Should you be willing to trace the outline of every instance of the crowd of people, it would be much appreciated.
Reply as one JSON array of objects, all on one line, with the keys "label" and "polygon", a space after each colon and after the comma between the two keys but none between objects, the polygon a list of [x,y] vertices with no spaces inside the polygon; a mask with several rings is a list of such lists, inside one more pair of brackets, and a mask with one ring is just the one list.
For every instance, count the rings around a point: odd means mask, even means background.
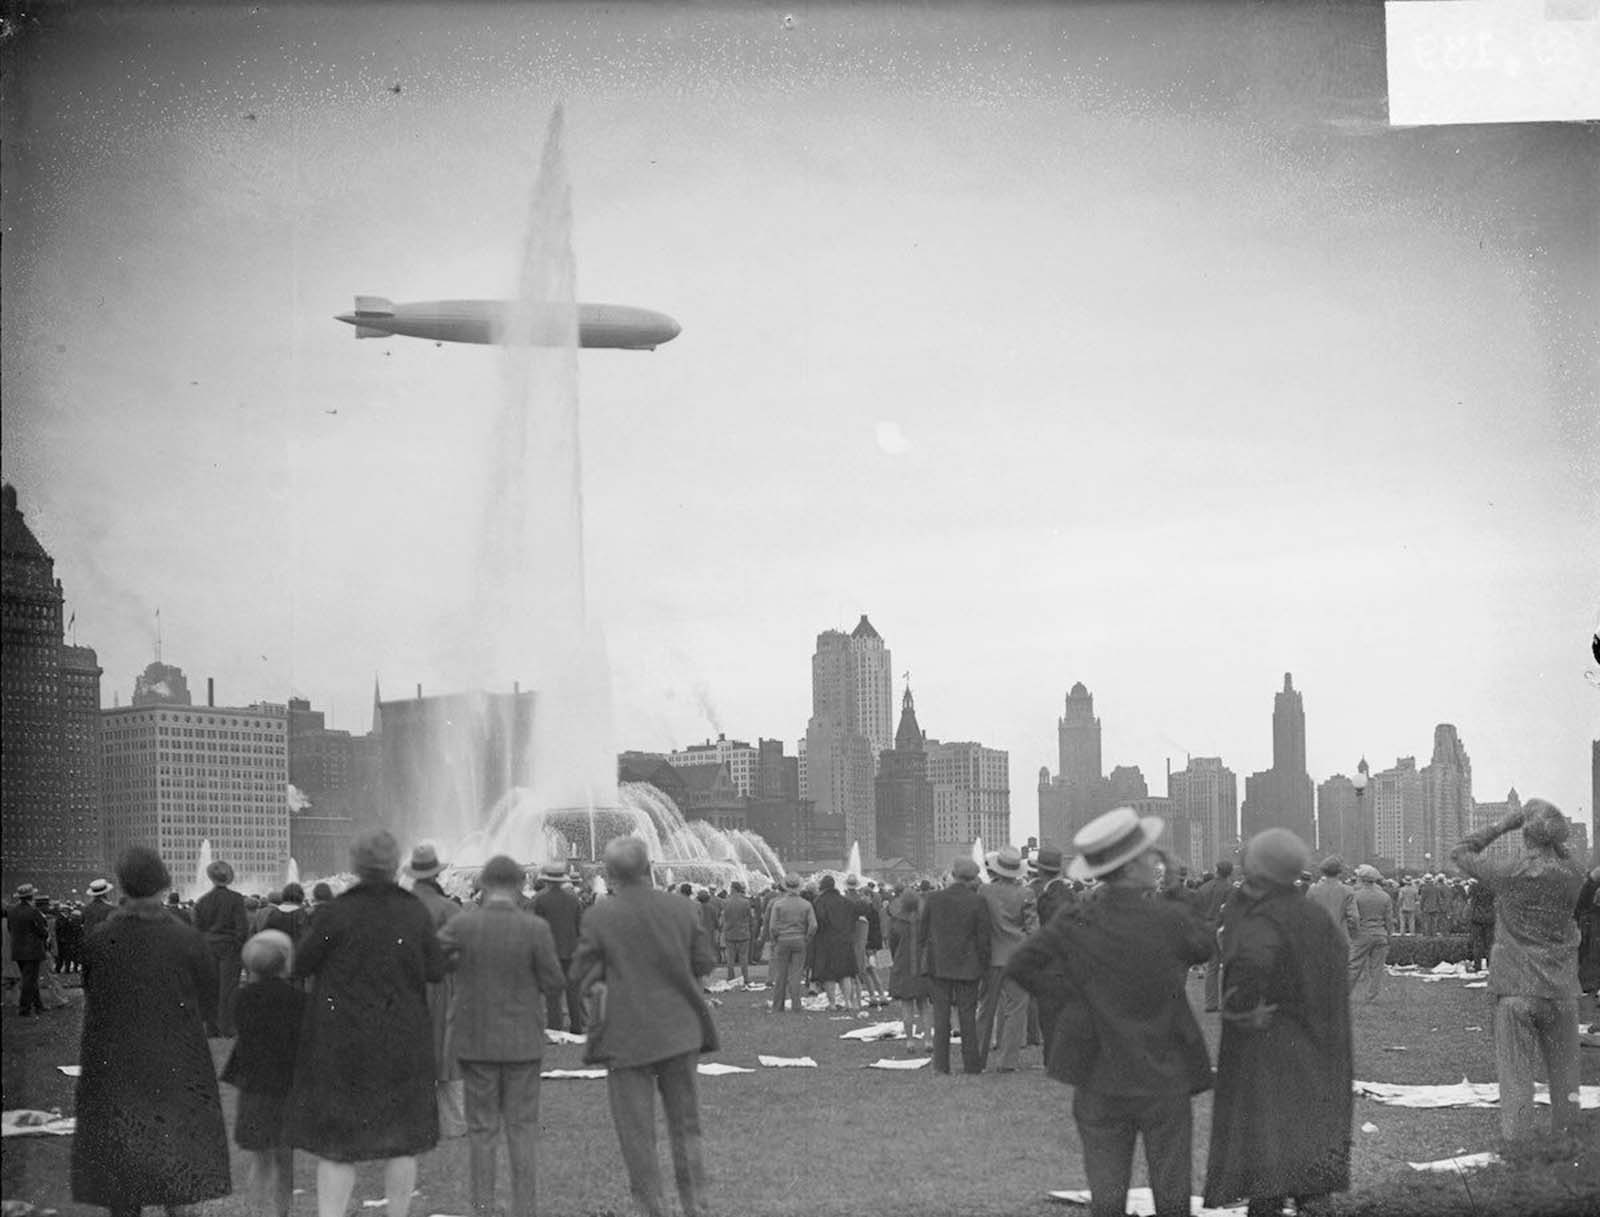
[{"label": "crowd of people", "polygon": [[[930,1055],[933,1074],[950,1075],[957,1032],[963,1073],[1015,1072],[1024,1046],[1040,1045],[1047,1074],[1074,1087],[1073,1112],[1096,1217],[1123,1213],[1136,1143],[1142,1135],[1158,1216],[1190,1211],[1193,1095],[1215,1089],[1204,1199],[1275,1214],[1291,1196],[1302,1209],[1349,1186],[1352,998],[1379,996],[1390,939],[1404,931],[1405,891],[1416,889],[1415,917],[1456,915],[1488,961],[1504,1138],[1531,1136],[1535,1069],[1549,1075],[1554,1130],[1576,1121],[1579,996],[1600,989],[1600,868],[1587,873],[1566,849],[1566,820],[1546,802],[1537,800],[1456,846],[1450,861],[1463,879],[1418,884],[1326,858],[1313,880],[1309,847],[1282,828],[1252,837],[1233,866],[1193,878],[1161,848],[1162,820],[1119,807],[1077,834],[1072,858],[1047,845],[1026,859],[1014,846],[954,862],[945,877],[888,887],[855,875],[787,876],[764,891],[656,889],[643,842],[621,837],[606,846],[604,898],[558,863],[542,868],[530,893],[524,868],[506,856],[489,860],[465,903],[439,886],[444,864],[430,844],[416,847],[406,864],[392,835],[370,831],[351,846],[352,884],[340,893],[290,884],[258,901],[237,893],[226,861],[211,864],[212,891],[185,906],[158,854],[135,846],[118,863],[119,902],[105,879],[90,885],[85,906],[51,906],[25,884],[4,918],[22,1016],[44,1007],[42,977],[80,970],[85,1003],[72,1179],[74,1198],[121,1215],[203,1201],[231,1191],[227,1136],[209,1039],[233,1041],[219,1079],[240,1091],[232,1139],[249,1154],[256,1211],[281,1217],[290,1211],[295,1149],[314,1155],[318,1213],[344,1217],[360,1162],[382,1162],[390,1217],[408,1213],[420,1156],[448,1136],[467,1137],[473,1213],[494,1214],[497,1159],[503,1143],[517,1217],[535,1212],[540,1072],[548,1028],[584,1035],[585,1062],[606,1068],[610,1109],[631,1194],[643,1214],[664,1213],[655,1095],[664,1110],[679,1203],[685,1215],[703,1211],[705,1184],[695,1063],[718,1044],[707,987],[722,964],[728,985],[750,985],[752,964],[768,959],[772,1014],[901,1007],[909,1053]],[[1199,1017],[1220,1016],[1220,1048],[1213,1064]],[[1522,850],[1497,857],[1487,847],[1520,828]],[[1187,980],[1204,968],[1202,1008],[1189,1003]]]}]

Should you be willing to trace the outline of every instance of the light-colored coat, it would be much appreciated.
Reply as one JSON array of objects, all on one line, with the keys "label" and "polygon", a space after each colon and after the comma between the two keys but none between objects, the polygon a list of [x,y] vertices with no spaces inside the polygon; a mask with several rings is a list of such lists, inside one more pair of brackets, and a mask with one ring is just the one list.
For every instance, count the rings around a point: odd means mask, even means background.
[{"label": "light-colored coat", "polygon": [[716,965],[710,940],[701,920],[699,905],[641,884],[623,884],[585,913],[572,970],[586,990],[598,979],[606,985],[605,1027],[602,1042],[607,1064],[615,1068],[639,1067],[687,1053],[714,1051],[717,1046],[716,1030],[697,978],[707,976]]},{"label": "light-colored coat", "polygon": [[455,914],[439,932],[440,944],[454,979],[450,1017],[452,1049],[458,1061],[519,1062],[543,1058],[546,998],[564,991],[565,983],[550,927],[539,917],[518,907],[514,900],[489,897],[481,907],[468,907]]}]

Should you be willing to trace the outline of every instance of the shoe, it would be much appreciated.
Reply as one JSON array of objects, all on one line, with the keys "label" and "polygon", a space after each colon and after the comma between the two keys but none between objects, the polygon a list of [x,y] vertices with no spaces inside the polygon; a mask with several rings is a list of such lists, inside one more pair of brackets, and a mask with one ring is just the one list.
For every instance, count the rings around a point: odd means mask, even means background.
[{"label": "shoe", "polygon": [[1016,1067],[997,1066],[994,1072],[998,1074],[1008,1074],[1018,1072]]},{"label": "shoe", "polygon": [[1211,1013],[1219,1012],[1219,1007],[1215,1005],[1208,1005],[1204,1007],[1204,1012]]}]

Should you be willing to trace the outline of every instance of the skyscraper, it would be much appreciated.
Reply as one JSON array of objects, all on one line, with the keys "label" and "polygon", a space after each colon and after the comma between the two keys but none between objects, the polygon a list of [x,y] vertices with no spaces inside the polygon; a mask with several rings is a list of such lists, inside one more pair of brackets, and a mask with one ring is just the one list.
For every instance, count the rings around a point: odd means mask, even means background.
[{"label": "skyscraper", "polygon": [[1011,838],[1008,752],[972,742],[943,743],[927,738],[928,776],[934,790],[935,866],[944,867],[957,857],[967,855],[975,839],[981,838],[987,850],[1009,843]]},{"label": "skyscraper", "polygon": [[92,649],[66,646],[63,641],[63,595],[52,558],[27,526],[14,488],[6,484],[0,492],[0,820],[0,881],[7,893],[23,882],[32,882],[46,893],[60,897],[80,892],[86,883],[104,872],[98,800],[98,755],[96,741],[100,669]]},{"label": "skyscraper", "polygon": [[813,800],[816,820],[829,831],[836,822],[842,827],[847,851],[851,842],[859,845],[863,861],[877,858],[875,827],[875,780],[878,755],[892,747],[893,727],[891,714],[892,658],[880,635],[864,614],[850,635],[832,629],[819,635],[812,663],[813,713],[808,723],[801,767],[804,797]]},{"label": "skyscraper", "polygon": [[1317,786],[1317,851],[1325,856],[1336,855],[1352,868],[1366,862],[1370,847],[1363,842],[1362,813],[1366,797],[1364,791],[1358,796],[1356,785],[1352,779],[1341,773],[1332,776]]},{"label": "skyscraper", "polygon": [[1315,840],[1313,783],[1306,769],[1305,717],[1301,693],[1292,687],[1292,674],[1285,672],[1283,689],[1275,695],[1273,717],[1273,768],[1250,775],[1246,780],[1245,802],[1241,812],[1241,837],[1247,841],[1255,834],[1272,827],[1282,827],[1291,830],[1310,846]]},{"label": "skyscraper", "polygon": [[876,785],[876,824],[878,851],[881,859],[901,858],[918,870],[931,870],[934,865],[934,790],[928,776],[928,761],[924,734],[917,721],[912,695],[908,685],[903,696],[901,718],[897,729],[894,748],[880,755]]},{"label": "skyscraper", "polygon": [[1191,757],[1184,770],[1170,774],[1168,778],[1168,796],[1174,818],[1186,821],[1190,826],[1188,864],[1194,874],[1212,869],[1218,860],[1226,856],[1223,843],[1236,835],[1238,812],[1237,778],[1235,774],[1223,764],[1220,757]]},{"label": "skyscraper", "polygon": [[1101,724],[1094,712],[1093,696],[1081,681],[1075,683],[1066,695],[1063,715],[1058,720],[1058,773],[1053,779],[1046,768],[1040,771],[1039,814],[1041,840],[1068,849],[1075,833],[1094,817],[1112,806],[1112,797],[1103,773]]},{"label": "skyscraper", "polygon": [[1428,847],[1427,814],[1422,775],[1417,769],[1414,757],[1398,758],[1394,767],[1371,776],[1369,790],[1372,805],[1375,863],[1382,869],[1401,867],[1415,872],[1435,862]]},{"label": "skyscraper", "polygon": [[720,734],[715,742],[708,740],[702,744],[695,744],[671,753],[667,759],[678,769],[707,765],[726,765],[739,796],[752,797],[756,792],[759,752],[745,741],[727,739],[726,735]]},{"label": "skyscraper", "polygon": [[170,869],[176,888],[193,892],[206,886],[197,874],[202,841],[210,841],[213,856],[231,863],[242,885],[259,890],[282,883],[289,855],[288,772],[288,707],[260,704],[244,708],[200,707],[171,703],[102,710],[102,799],[107,853],[114,858],[133,843],[157,848]]},{"label": "skyscraper", "polygon": [[1428,850],[1440,865],[1457,843],[1471,832],[1474,806],[1470,761],[1454,726],[1450,724],[1438,724],[1435,729],[1431,763],[1422,770],[1426,806]]}]

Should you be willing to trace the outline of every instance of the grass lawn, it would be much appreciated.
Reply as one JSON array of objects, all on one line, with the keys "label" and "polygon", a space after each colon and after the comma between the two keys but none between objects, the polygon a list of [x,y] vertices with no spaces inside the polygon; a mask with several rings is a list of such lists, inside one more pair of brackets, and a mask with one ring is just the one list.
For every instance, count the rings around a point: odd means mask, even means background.
[{"label": "grass lawn", "polygon": [[[855,1213],[1065,1216],[1076,1211],[1046,1199],[1048,1190],[1085,1186],[1067,1088],[1043,1075],[1037,1049],[1027,1050],[1019,1074],[941,1078],[925,1070],[900,1073],[862,1068],[880,1057],[903,1057],[902,1043],[863,1044],[838,1038],[853,1023],[822,1012],[770,1017],[757,995],[732,992],[716,1011],[724,1045],[712,1060],[755,1067],[757,1053],[814,1057],[820,1069],[777,1069],[701,1079],[701,1104],[714,1214]],[[1356,1189],[1336,1204],[1339,1214],[1600,1213],[1600,1118],[1589,1112],[1583,1141],[1467,1177],[1417,1174],[1404,1164],[1496,1148],[1497,1112],[1490,1110],[1412,1110],[1356,1098],[1353,1167]],[[1365,1080],[1415,1083],[1495,1080],[1488,996],[1455,980],[1434,983],[1391,977],[1377,1005],[1355,1007],[1356,1077]],[[548,1215],[626,1213],[631,1211],[602,1082],[548,1080],[542,1093],[541,1212]],[[3,1106],[73,1110],[73,1082],[54,1068],[77,1061],[78,1006],[24,1023],[5,1011]],[[73,1214],[97,1212],[71,1203],[68,1176],[70,1138],[8,1140],[0,1176],[2,1196]],[[467,1213],[467,1147],[457,1139],[423,1158],[414,1215]],[[1201,1187],[1210,1132],[1210,1096],[1195,1100],[1195,1191]],[[296,1214],[313,1214],[311,1159],[298,1158]],[[580,1048],[551,1045],[546,1067],[578,1067]],[[381,1197],[380,1173],[364,1167],[356,1193],[360,1201]],[[206,1217],[248,1213],[241,1195],[202,1207]],[[1584,1050],[1583,1082],[1600,1083],[1600,1051]],[[232,1125],[235,1092],[223,1086],[224,1109]],[[244,1157],[234,1156],[236,1187],[246,1180]],[[1215,1048],[1216,1015],[1200,1019]],[[219,1068],[228,1046],[217,1042]],[[1198,979],[1189,996],[1199,1006]],[[670,1192],[670,1162],[662,1155]]]}]

